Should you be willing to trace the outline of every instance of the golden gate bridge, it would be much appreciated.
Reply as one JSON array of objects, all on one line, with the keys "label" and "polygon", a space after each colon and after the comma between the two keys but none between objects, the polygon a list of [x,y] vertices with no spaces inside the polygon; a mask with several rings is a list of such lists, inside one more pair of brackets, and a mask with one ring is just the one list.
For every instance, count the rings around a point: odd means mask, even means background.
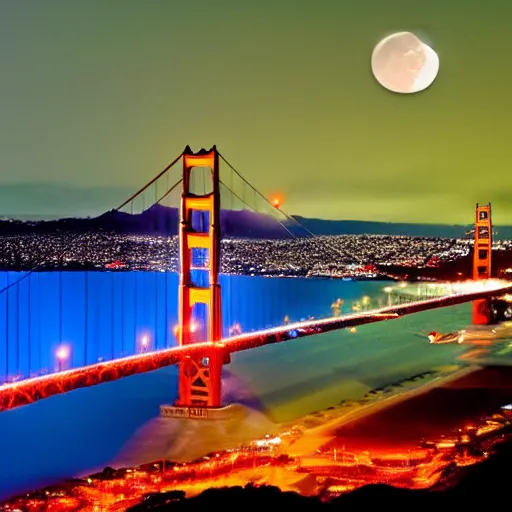
[{"label": "golden gate bridge", "polygon": [[[392,319],[419,312],[473,301],[473,324],[486,325],[492,323],[492,301],[512,290],[512,283],[491,280],[492,232],[490,204],[476,207],[473,282],[457,291],[434,297],[411,297],[404,302],[355,313],[289,323],[230,336],[228,329],[235,319],[229,313],[230,290],[222,290],[220,239],[222,231],[231,229],[242,234],[243,224],[234,226],[225,212],[244,208],[258,201],[267,208],[264,216],[246,217],[247,227],[264,222],[261,232],[268,233],[268,218],[276,221],[271,226],[273,233],[283,237],[314,236],[294,219],[266,200],[214,147],[194,153],[188,146],[171,164],[110,214],[130,214],[122,219],[131,224],[146,223],[144,232],[174,234],[179,233],[179,257],[173,255],[170,240],[157,240],[169,253],[168,269],[179,268],[179,283],[165,281],[155,293],[155,317],[161,318],[160,327],[155,329],[154,339],[138,334],[133,301],[127,300],[122,288],[110,293],[110,304],[90,304],[87,288],[96,284],[86,271],[78,291],[84,294],[82,315],[66,310],[66,294],[81,295],[75,290],[65,290],[61,271],[55,291],[55,281],[38,272],[38,267],[14,277],[0,291],[0,309],[5,304],[4,329],[0,329],[0,345],[5,347],[4,358],[0,360],[0,368],[6,376],[0,384],[0,411],[22,406],[50,396],[175,364],[179,367],[179,386],[177,403],[166,411],[170,415],[203,417],[222,406],[222,367],[230,362],[231,353],[330,331]],[[44,332],[44,311],[33,297],[34,288],[56,307],[58,321],[52,325],[52,332]],[[113,348],[109,359],[94,360],[99,344],[121,338],[123,357],[117,357]],[[84,333],[76,347],[66,335],[66,321],[82,318]],[[65,265],[67,253],[80,251],[91,233],[81,233],[61,252],[60,264]],[[42,375],[33,375],[34,364],[52,361],[57,361],[55,371]],[[180,207],[174,218],[169,208],[155,209],[155,205],[165,206],[175,192],[180,192]],[[53,337],[54,352],[41,355],[43,336]],[[170,313],[168,297],[178,291],[178,317]],[[170,172],[181,162],[181,177],[172,183]],[[122,333],[114,332],[114,316],[121,317]],[[105,319],[110,316],[110,329],[101,330],[109,323],[91,320],[91,315]],[[12,382],[8,377],[12,367],[23,377]],[[220,162],[231,171],[228,178],[221,177]],[[235,190],[233,176],[242,184],[242,191]],[[177,346],[171,346],[173,337],[177,339]],[[143,217],[148,210],[156,215]],[[145,269],[142,257],[138,268]],[[223,208],[227,192],[228,208]],[[229,316],[229,323],[223,322],[223,316]],[[170,318],[176,318],[171,329]],[[44,287],[53,283],[52,290]],[[29,371],[20,372],[20,366]],[[116,297],[120,304],[115,308]]]}]

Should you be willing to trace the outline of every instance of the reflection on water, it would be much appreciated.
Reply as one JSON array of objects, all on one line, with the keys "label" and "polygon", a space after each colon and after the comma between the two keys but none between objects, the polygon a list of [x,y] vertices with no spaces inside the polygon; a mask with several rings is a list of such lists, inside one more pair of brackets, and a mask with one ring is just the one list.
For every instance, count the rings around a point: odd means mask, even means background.
[{"label": "reflection on water", "polygon": [[[461,328],[469,323],[470,311],[468,304],[448,309],[427,312],[394,321],[360,327],[354,334],[348,331],[334,332],[235,354],[228,370],[232,380],[225,388],[230,399],[243,401],[264,411],[272,422],[288,421],[312,411],[324,409],[345,399],[361,397],[370,390],[453,362],[454,356],[464,349],[459,346],[434,346],[415,335],[434,325],[441,332]],[[175,398],[177,377],[176,368],[166,368],[158,371],[51,398],[23,408],[5,412],[0,415],[0,449],[3,463],[0,467],[0,496],[4,497],[102,467],[111,462],[138,430],[158,416],[160,404],[172,402]],[[235,314],[237,310],[244,314],[240,323],[251,326],[262,326],[279,322],[288,314],[291,319],[329,314],[330,305],[340,296],[348,303],[365,295],[375,298],[381,293],[383,283],[292,279],[238,278],[231,286],[225,285],[225,293],[231,293],[235,304],[225,302],[227,323],[239,319]],[[147,279],[156,279],[149,273]]]}]

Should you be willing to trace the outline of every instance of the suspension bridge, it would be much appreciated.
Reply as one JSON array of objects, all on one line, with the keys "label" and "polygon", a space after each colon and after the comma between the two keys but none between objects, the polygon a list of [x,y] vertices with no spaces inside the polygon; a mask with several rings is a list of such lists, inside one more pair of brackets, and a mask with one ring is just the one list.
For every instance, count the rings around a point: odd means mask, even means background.
[{"label": "suspension bridge", "polygon": [[[261,297],[266,307],[252,315],[244,311],[245,300],[236,280],[248,277],[222,275],[229,273],[250,273],[250,264],[236,259],[236,241],[231,242],[234,254],[227,269],[221,258],[221,233],[230,237],[252,236],[256,238],[281,239],[314,236],[307,229],[260,194],[215,148],[194,153],[188,148],[152,180],[118,207],[87,223],[69,220],[59,236],[38,247],[42,260],[27,271],[5,273],[3,287],[0,291],[0,308],[6,312],[0,320],[0,347],[4,346],[4,356],[0,361],[0,410],[12,409],[51,396],[176,364],[179,368],[179,388],[177,404],[168,410],[170,415],[203,417],[222,405],[221,375],[223,365],[228,364],[232,353],[329,331],[392,319],[427,310],[473,301],[473,324],[481,325],[493,322],[493,300],[511,291],[512,284],[491,279],[492,230],[490,205],[476,207],[473,281],[457,288],[446,288],[441,294],[414,294],[386,304],[361,311],[324,316],[317,310],[311,319],[292,322],[283,320],[288,313],[279,309],[283,296]],[[263,250],[282,251],[282,246],[269,243]],[[21,238],[23,246],[36,243],[32,238]],[[46,241],[45,225],[36,226]],[[229,174],[221,176],[221,165]],[[147,272],[122,272],[127,269]]]}]

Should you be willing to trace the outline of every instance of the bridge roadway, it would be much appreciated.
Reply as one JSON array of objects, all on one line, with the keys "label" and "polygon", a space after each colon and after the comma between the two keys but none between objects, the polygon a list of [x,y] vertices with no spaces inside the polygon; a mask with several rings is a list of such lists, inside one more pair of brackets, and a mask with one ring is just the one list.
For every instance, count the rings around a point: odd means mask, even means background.
[{"label": "bridge roadway", "polygon": [[182,347],[174,347],[158,351],[148,352],[78,368],[0,385],[0,411],[4,411],[32,403],[48,397],[150,371],[177,364],[184,356],[205,357],[214,345],[230,353],[247,350],[271,344],[342,329],[393,319],[420,312],[457,305],[492,296],[500,296],[512,292],[512,283],[492,280],[487,282],[474,282],[463,292],[396,305],[392,305],[369,311],[326,318],[293,323],[260,331],[243,334],[225,339],[217,343],[205,342]]}]

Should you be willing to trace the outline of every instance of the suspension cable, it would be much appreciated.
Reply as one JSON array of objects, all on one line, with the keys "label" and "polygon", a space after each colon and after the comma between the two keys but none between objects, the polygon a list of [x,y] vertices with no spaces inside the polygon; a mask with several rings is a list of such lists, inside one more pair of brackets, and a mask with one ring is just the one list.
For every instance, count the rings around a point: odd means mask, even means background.
[{"label": "suspension cable", "polygon": [[[183,153],[181,153],[177,158],[155,177],[137,192],[131,196],[118,207],[108,211],[118,211],[132,201],[174,166],[182,157]],[[40,261],[27,271],[24,275],[0,289],[0,295],[6,292],[26,279],[39,269],[42,265],[43,261]],[[62,260],[66,254],[68,252],[79,242],[81,238],[90,236],[90,231],[74,235],[58,256],[58,260]],[[182,181],[182,177],[180,180],[176,183],[160,198],[158,202],[162,200],[178,186]]]},{"label": "suspension cable", "polygon": [[[231,193],[234,196],[241,202],[251,210],[252,210],[251,206],[244,200],[235,192],[227,187],[223,181],[219,179],[219,182],[227,188]],[[297,236],[292,233],[283,223],[276,219],[279,224],[289,233],[292,238],[297,238]]]},{"label": "suspension cable", "polygon": [[218,154],[219,156],[234,173],[258,195],[269,205],[274,209],[276,209],[280,212],[289,220],[300,226],[303,229],[310,235],[314,237],[315,235],[298,221],[298,220],[288,214],[279,208],[277,208],[271,204],[269,200],[250,183],[247,180],[219,151]]},{"label": "suspension cable", "polygon": [[183,180],[183,178],[180,178],[179,180],[161,196],[155,203],[156,204],[160,203],[162,201],[171,193],[175,190],[177,186],[181,184]]},{"label": "suspension cable", "polygon": [[135,199],[139,195],[142,193],[154,183],[170,169],[183,157],[183,153],[179,153],[181,154],[172,162],[168,165],[158,174],[144,186],[131,196],[119,206],[114,210],[118,211]]}]

